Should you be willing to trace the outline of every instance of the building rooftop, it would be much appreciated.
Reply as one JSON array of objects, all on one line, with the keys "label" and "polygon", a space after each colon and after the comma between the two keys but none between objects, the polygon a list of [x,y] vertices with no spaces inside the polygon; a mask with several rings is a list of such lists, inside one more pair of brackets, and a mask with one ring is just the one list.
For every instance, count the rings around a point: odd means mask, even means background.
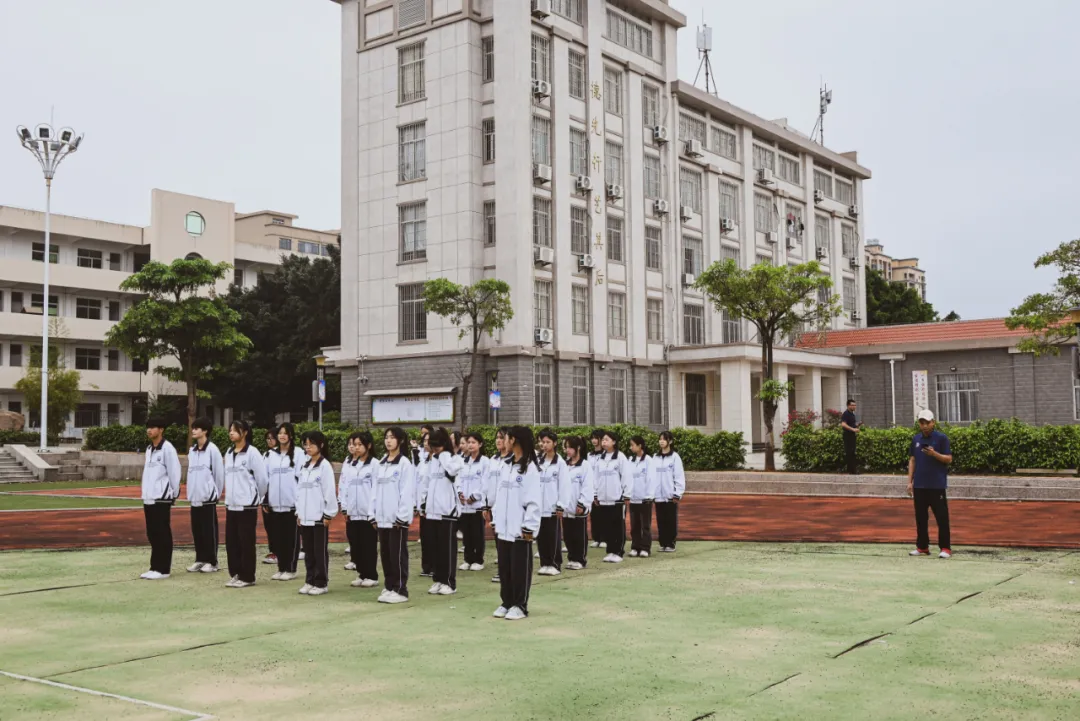
[{"label": "building rooftop", "polygon": [[872,327],[859,329],[830,331],[822,333],[805,333],[801,337],[796,347],[811,349],[830,349],[860,346],[894,346],[904,344],[977,341],[1008,338],[1020,338],[1031,334],[1022,327],[1012,331],[1006,327],[1004,318],[984,319]]}]

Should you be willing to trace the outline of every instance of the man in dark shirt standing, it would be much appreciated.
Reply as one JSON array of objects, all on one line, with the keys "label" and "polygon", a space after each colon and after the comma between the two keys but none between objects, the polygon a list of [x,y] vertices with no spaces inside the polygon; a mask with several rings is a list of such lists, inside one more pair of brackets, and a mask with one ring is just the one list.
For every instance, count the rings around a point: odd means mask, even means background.
[{"label": "man in dark shirt standing", "polygon": [[938,558],[947,559],[951,557],[951,539],[946,491],[948,467],[953,461],[949,440],[943,433],[935,430],[935,420],[933,412],[927,409],[918,414],[919,433],[914,436],[909,450],[908,493],[914,500],[917,531],[916,549],[910,552],[911,556],[929,556],[928,509],[932,510],[938,527],[940,553]]},{"label": "man in dark shirt standing", "polygon": [[846,462],[848,473],[853,475],[857,473],[856,448],[856,435],[860,432],[855,414],[856,408],[856,402],[852,399],[848,399],[847,404],[847,409],[842,415],[840,424],[843,430],[843,437]]}]

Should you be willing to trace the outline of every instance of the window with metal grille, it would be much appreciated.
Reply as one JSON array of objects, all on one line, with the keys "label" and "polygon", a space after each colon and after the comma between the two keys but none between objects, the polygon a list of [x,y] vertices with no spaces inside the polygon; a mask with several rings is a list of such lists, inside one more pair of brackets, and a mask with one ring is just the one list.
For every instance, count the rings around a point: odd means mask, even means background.
[{"label": "window with metal grille", "polygon": [[493,36],[484,36],[481,41],[482,63],[482,82],[486,83],[494,81],[494,54],[493,56],[494,41]]},{"label": "window with metal grille", "polygon": [[580,206],[571,206],[571,250],[573,254],[584,255],[589,253],[589,232],[590,222],[588,209]]},{"label": "window with metal grille", "polygon": [[398,103],[408,103],[424,99],[426,95],[425,88],[425,71],[424,42],[421,41],[398,49],[399,81]]},{"label": "window with metal grille", "polygon": [[664,406],[663,402],[664,382],[664,376],[663,372],[655,371],[650,371],[647,378],[648,388],[649,412],[648,421],[650,425],[662,425],[664,421]]},{"label": "window with metal grille", "polygon": [[607,37],[614,42],[633,51],[651,58],[653,50],[653,42],[652,29],[625,16],[608,9],[607,14]]},{"label": "window with metal grille", "polygon": [[534,382],[535,424],[542,425],[552,423],[552,402],[553,398],[552,387],[552,363],[546,360],[540,361],[534,361]]},{"label": "window with metal grille", "polygon": [[586,60],[585,55],[571,50],[568,54],[568,67],[569,69],[568,86],[570,96],[574,98],[584,100],[586,95],[587,78],[586,67]]},{"label": "window with metal grille", "polygon": [[588,143],[588,137],[586,132],[572,127],[569,134],[570,138],[570,170],[571,174],[579,176],[585,176],[589,175]]},{"label": "window with metal grille", "polygon": [[583,0],[553,0],[551,4],[554,13],[574,22],[581,25],[583,21]]},{"label": "window with metal grille", "polygon": [[611,419],[612,423],[627,423],[627,369],[612,369],[610,372],[610,389]]},{"label": "window with metal grille", "polygon": [[855,204],[855,197],[852,183],[837,178],[835,182],[836,200],[845,206],[849,206]]},{"label": "window with metal grille", "polygon": [[843,223],[841,226],[842,252],[843,257],[848,258],[856,257],[857,249],[855,227]]},{"label": "window with metal grille", "polygon": [[426,21],[427,0],[400,0],[398,11],[398,29],[405,29],[422,23]]},{"label": "window with metal grille", "polygon": [[758,232],[768,232],[774,230],[775,226],[775,218],[772,198],[768,195],[755,193],[755,230]]},{"label": "window with metal grille", "polygon": [[80,267],[97,269],[101,269],[103,265],[103,255],[101,251],[79,248],[77,251],[77,265]]},{"label": "window with metal grille", "polygon": [[790,203],[785,203],[785,226],[787,237],[801,241],[804,230],[804,219],[803,208],[798,205],[794,205]]},{"label": "window with metal grille", "polygon": [[550,151],[551,123],[549,119],[536,116],[532,117],[532,157],[533,163],[547,165],[551,165]]},{"label": "window with metal grille", "polygon": [[763,264],[770,265],[773,263],[774,259],[771,254],[763,253],[760,252],[756,254],[756,260],[757,264]]},{"label": "window with metal grille", "polygon": [[426,314],[422,297],[423,289],[423,283],[398,286],[399,342],[426,340]]},{"label": "window with metal grille", "polygon": [[242,288],[244,284],[244,273],[243,269],[237,268],[234,271],[233,285],[237,287]]},{"label": "window with metal grille", "polygon": [[702,213],[702,177],[701,173],[687,168],[680,168],[679,178],[680,182],[680,203],[691,207],[695,213]]},{"label": "window with metal grille", "polygon": [[764,168],[775,171],[775,154],[772,150],[756,144],[753,144],[752,155],[753,166],[755,170]]},{"label": "window with metal grille", "polygon": [[534,328],[552,328],[552,282],[544,280],[534,280]]},{"label": "window with metal grille", "polygon": [[815,248],[825,251],[826,256],[831,245],[831,222],[829,217],[818,214],[815,214]]},{"label": "window with metal grille", "polygon": [[573,333],[587,335],[589,330],[591,311],[589,297],[589,287],[584,285],[576,284],[572,286],[572,327]]},{"label": "window with metal grille", "polygon": [[661,163],[659,157],[647,154],[644,156],[643,173],[645,197],[648,199],[657,199],[661,198]]},{"label": "window with metal grille", "polygon": [[726,245],[721,245],[721,260],[733,260],[737,266],[741,267],[741,252],[740,248]]},{"label": "window with metal grille", "polygon": [[102,316],[102,301],[98,299],[76,298],[76,317],[85,319],[100,320]]},{"label": "window with metal grille", "polygon": [[550,82],[550,41],[548,38],[533,34],[532,36],[531,57],[531,76],[533,80],[541,80]]},{"label": "window with metal grille", "polygon": [[706,124],[704,120],[700,118],[681,111],[679,133],[681,141],[696,140],[705,145],[707,140],[706,133]]},{"label": "window with metal grille", "polygon": [[845,313],[850,317],[857,309],[857,297],[856,284],[855,279],[843,278],[843,305]]},{"label": "window with metal grille", "polygon": [[820,170],[814,170],[814,189],[822,192],[827,198],[833,198],[833,180],[831,175]]},{"label": "window with metal grille", "polygon": [[279,249],[281,250],[292,251],[292,240],[288,238],[279,238]]},{"label": "window with metal grille", "polygon": [[739,223],[738,191],[738,187],[731,183],[723,181],[718,183],[719,199],[720,200],[719,207],[720,217],[724,219],[728,219],[735,223]]},{"label": "window with metal grille", "polygon": [[551,232],[551,200],[534,196],[533,201],[533,242],[535,246],[552,247]]},{"label": "window with metal grille", "polygon": [[687,345],[704,345],[704,310],[703,306],[683,304],[683,342]]},{"label": "window with metal grille", "polygon": [[643,81],[642,86],[643,124],[647,127],[654,127],[660,124],[660,116],[659,112],[660,100],[660,93],[658,88]]},{"label": "window with metal grille", "polygon": [[683,271],[686,274],[690,274],[696,277],[703,271],[704,266],[703,247],[703,239],[684,236],[683,241],[684,260]]},{"label": "window with metal grille", "polygon": [[484,245],[493,247],[496,243],[496,211],[495,200],[485,201],[483,208],[484,222]]},{"label": "window with metal grille", "polygon": [[697,374],[685,374],[686,415],[686,426],[707,426],[707,385],[705,375]]},{"label": "window with metal grille", "polygon": [[604,67],[604,103],[605,111],[620,116],[622,115],[623,101],[622,96],[623,92],[622,87],[623,75],[622,71],[608,67]]},{"label": "window with metal grille", "polygon": [[936,375],[937,416],[940,422],[951,423],[966,423],[978,420],[979,416],[979,378],[977,373],[956,373]]},{"label": "window with metal grille", "polygon": [[404,126],[399,128],[399,181],[407,181],[421,179],[426,176],[426,122],[420,122]]},{"label": "window with metal grille", "polygon": [[482,122],[482,162],[486,164],[495,162],[495,118],[485,118]]},{"label": "window with metal grille", "polygon": [[99,404],[84,404],[79,405],[75,411],[74,416],[74,426],[77,428],[88,428],[101,426],[101,409]]},{"label": "window with metal grille", "polygon": [[297,244],[298,251],[302,253],[316,255],[323,255],[322,250],[323,246],[320,244],[308,241],[299,240]]},{"label": "window with metal grille", "polygon": [[713,151],[720,155],[733,160],[737,160],[737,137],[735,133],[725,129],[714,126],[711,128],[712,134],[712,147]]},{"label": "window with metal grille", "polygon": [[647,337],[648,342],[662,342],[662,323],[663,301],[660,299],[655,299],[649,298],[646,305]]},{"label": "window with metal grille", "polygon": [[426,259],[426,201],[399,206],[400,248],[400,261],[403,262]]},{"label": "window with metal grille", "polygon": [[726,344],[741,342],[741,323],[739,319],[733,316],[724,309],[721,313],[722,342]]},{"label": "window with metal grille", "polygon": [[801,185],[801,170],[799,161],[781,154],[779,157],[778,169],[779,168],[778,174],[780,178],[790,183],[797,185]]},{"label": "window with metal grille", "polygon": [[646,270],[661,270],[662,247],[662,233],[661,228],[655,226],[647,225],[645,229]]},{"label": "window with metal grille", "polygon": [[626,339],[626,294],[619,292],[613,292],[609,291],[607,299],[608,311],[608,327],[609,337],[616,339]]},{"label": "window with metal grille", "polygon": [[572,373],[573,419],[573,424],[587,424],[589,416],[589,368],[582,366],[574,366]]},{"label": "window with metal grille", "polygon": [[622,145],[609,141],[605,141],[605,182],[609,184],[622,184],[623,172],[623,149]]},{"label": "window with metal grille", "polygon": [[[45,247],[44,243],[32,243],[32,260],[38,262],[44,262],[45,251]],[[50,243],[49,262],[53,264],[58,264],[59,251],[57,246]]]},{"label": "window with metal grille", "polygon": [[97,371],[101,369],[101,349],[75,348],[75,366],[77,370],[90,370]]},{"label": "window with metal grille", "polygon": [[624,222],[622,218],[614,217],[609,217],[607,221],[607,256],[608,260],[619,263],[624,262]]},{"label": "window with metal grille", "polygon": [[[44,312],[43,308],[44,302],[44,295],[40,293],[32,293],[30,307],[32,311],[40,314]],[[58,296],[50,294],[48,302],[48,315],[54,317],[59,316],[58,307]]]}]

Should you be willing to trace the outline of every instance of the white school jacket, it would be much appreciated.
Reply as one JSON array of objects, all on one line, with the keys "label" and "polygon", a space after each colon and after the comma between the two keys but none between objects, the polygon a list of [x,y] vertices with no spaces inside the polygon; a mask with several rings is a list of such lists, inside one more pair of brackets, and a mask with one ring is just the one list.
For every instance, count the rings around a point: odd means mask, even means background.
[{"label": "white school jacket", "polygon": [[236,511],[258,507],[262,504],[267,491],[268,481],[263,458],[254,447],[249,444],[237,454],[234,447],[229,449],[224,456],[226,506],[228,510]]},{"label": "white school jacket", "polygon": [[282,453],[279,449],[271,449],[265,456],[265,462],[268,479],[268,489],[266,497],[266,505],[270,506],[273,511],[280,512],[285,512],[294,510],[296,503],[296,487],[300,469],[308,461],[308,457],[304,451],[294,446],[291,454]]},{"label": "white school jacket", "polygon": [[565,460],[557,454],[550,463],[545,457],[540,460],[542,499],[541,497],[541,517],[550,517],[555,515],[557,511],[565,511],[566,507],[569,502],[569,478],[568,467]]},{"label": "white school jacket", "polygon": [[430,453],[421,447],[412,449],[412,457],[415,470],[415,481],[416,485],[415,496],[416,510],[423,511],[422,506],[426,498],[428,481],[427,476],[427,464],[430,457]]},{"label": "white school jacket", "polygon": [[582,460],[575,465],[567,464],[567,470],[569,482],[569,492],[568,497],[569,501],[564,511],[565,517],[572,518],[577,517],[577,509],[578,503],[585,508],[582,518],[588,515],[595,497],[595,481],[592,461]]},{"label": "white school jacket", "polygon": [[633,482],[630,497],[631,503],[638,504],[655,499],[657,482],[653,458],[646,453],[643,457],[631,457],[630,463],[633,476]]},{"label": "white school jacket", "polygon": [[540,508],[542,493],[539,467],[530,461],[523,473],[520,468],[520,464],[510,462],[506,467],[506,472],[501,474],[492,508],[495,531],[497,538],[504,541],[515,541],[522,540],[522,534],[527,531],[535,535],[539,530],[541,517]]},{"label": "white school jacket", "polygon": [[457,477],[464,468],[464,463],[460,456],[444,451],[437,456],[431,456],[425,465],[426,484],[422,491],[421,505],[425,508],[426,518],[430,520],[455,519],[460,515],[461,505],[459,499],[460,483]]},{"label": "white school jacket", "polygon": [[475,514],[485,507],[487,500],[486,490],[488,482],[489,470],[494,467],[492,460],[480,454],[475,461],[470,458],[464,459],[464,467],[459,476],[460,490],[466,501],[461,508],[462,514]]},{"label": "white school jacket", "polygon": [[659,453],[652,458],[658,482],[655,501],[660,502],[669,502],[675,499],[680,499],[684,493],[686,484],[684,470],[681,458],[677,452],[673,451],[665,455]]},{"label": "white school jacket", "polygon": [[296,516],[299,524],[303,526],[313,526],[335,517],[338,512],[338,507],[333,466],[327,459],[321,457],[317,464],[310,459],[300,468],[296,489]]},{"label": "white school jacket", "polygon": [[613,454],[602,454],[593,461],[594,465],[596,482],[596,497],[600,505],[608,506],[617,504],[630,497],[633,485],[633,475],[629,459],[622,453],[616,450]]},{"label": "white school jacket", "polygon": [[342,511],[347,515],[349,520],[358,520],[371,521],[373,478],[378,462],[370,455],[367,460],[362,463],[357,459],[349,458],[342,465],[339,483],[339,500]]},{"label": "white school jacket", "polygon": [[141,494],[144,505],[152,505],[156,503],[172,504],[178,498],[181,475],[181,469],[179,460],[175,447],[167,440],[163,439],[158,446],[149,445],[146,450],[141,485]]},{"label": "white school jacket", "polygon": [[216,505],[224,489],[224,466],[221,452],[213,442],[207,441],[206,446],[200,449],[198,444],[194,444],[188,454],[186,496],[192,507],[199,507],[203,505]]},{"label": "white school jacket", "polygon": [[493,506],[497,492],[498,486],[503,475],[508,472],[506,465],[511,461],[512,456],[502,456],[497,455],[490,457],[488,475],[485,484],[485,508],[489,509]]},{"label": "white school jacket", "polygon": [[416,482],[415,468],[406,456],[400,454],[393,460],[388,460],[388,455],[380,461],[374,471],[374,491],[371,497],[371,509],[369,515],[374,518],[379,528],[388,529],[398,526],[407,529],[412,521],[415,506]]}]

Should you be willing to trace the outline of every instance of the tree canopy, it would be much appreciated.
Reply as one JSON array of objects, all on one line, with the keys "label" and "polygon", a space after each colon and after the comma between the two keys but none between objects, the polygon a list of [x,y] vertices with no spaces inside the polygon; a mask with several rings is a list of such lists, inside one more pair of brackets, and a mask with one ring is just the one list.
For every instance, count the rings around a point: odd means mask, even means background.
[{"label": "tree canopy", "polygon": [[877,270],[867,269],[866,276],[867,324],[871,326],[934,322],[939,320],[938,313],[929,302],[924,301],[917,290],[901,282],[888,280]]},{"label": "tree canopy", "polygon": [[1060,244],[1058,248],[1039,257],[1033,265],[1037,268],[1053,266],[1057,268],[1059,275],[1053,287],[1047,292],[1030,295],[1018,306],[1012,309],[1010,316],[1006,320],[1006,326],[1011,329],[1023,328],[1032,334],[1018,342],[1018,350],[1039,355],[1058,355],[1061,345],[1072,341],[1076,334],[1076,328],[1069,318],[1070,314],[1080,307],[1080,238]]},{"label": "tree canopy", "polygon": [[[48,381],[47,434],[58,435],[64,431],[69,415],[82,403],[82,394],[80,390],[81,375],[78,371],[66,368],[61,358],[58,345],[54,340],[66,337],[67,333],[62,319],[52,318],[49,324],[50,345],[49,343]],[[22,378],[15,382],[15,389],[23,394],[26,412],[40,414],[41,406],[41,347],[32,347],[29,362]]]}]

